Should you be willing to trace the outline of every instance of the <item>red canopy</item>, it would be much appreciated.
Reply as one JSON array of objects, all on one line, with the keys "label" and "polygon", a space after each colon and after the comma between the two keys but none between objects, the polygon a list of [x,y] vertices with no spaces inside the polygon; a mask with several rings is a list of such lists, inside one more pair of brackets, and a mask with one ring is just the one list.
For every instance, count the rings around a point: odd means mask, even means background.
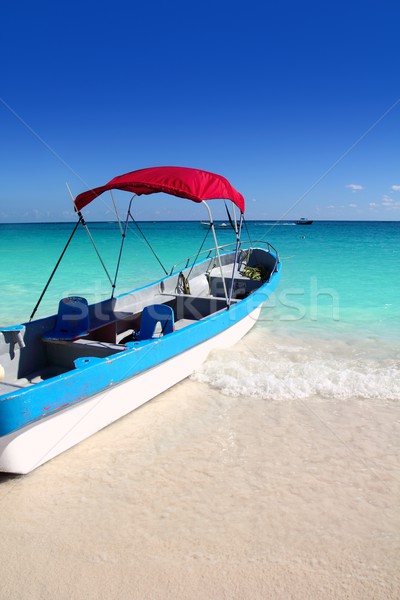
[{"label": "red canopy", "polygon": [[211,199],[228,199],[235,203],[243,214],[245,207],[244,197],[222,176],[201,170],[183,167],[155,167],[135,171],[116,177],[103,186],[79,194],[75,200],[76,209],[80,210],[105,191],[116,189],[124,190],[138,195],[162,192],[199,202]]}]

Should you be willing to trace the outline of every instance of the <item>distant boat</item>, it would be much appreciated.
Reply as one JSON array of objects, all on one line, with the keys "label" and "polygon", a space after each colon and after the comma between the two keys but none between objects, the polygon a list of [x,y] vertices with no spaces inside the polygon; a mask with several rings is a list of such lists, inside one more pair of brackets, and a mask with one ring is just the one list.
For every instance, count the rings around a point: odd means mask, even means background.
[{"label": "distant boat", "polygon": [[309,225],[313,224],[313,220],[310,220],[305,218],[301,218],[300,220],[295,221],[295,224],[298,225]]},{"label": "distant boat", "polygon": [[[214,222],[214,228],[227,228],[229,225],[227,223],[223,222]],[[210,227],[210,222],[208,221],[201,221],[201,225],[204,227]]]}]

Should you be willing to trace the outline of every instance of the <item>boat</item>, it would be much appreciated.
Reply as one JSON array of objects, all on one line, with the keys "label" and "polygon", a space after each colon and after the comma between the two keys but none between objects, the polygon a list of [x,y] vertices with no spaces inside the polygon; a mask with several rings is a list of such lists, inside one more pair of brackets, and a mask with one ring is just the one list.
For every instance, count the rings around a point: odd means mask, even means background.
[{"label": "boat", "polygon": [[298,225],[309,225],[313,224],[313,220],[310,220],[305,218],[301,218],[300,220],[295,221],[295,224]]},{"label": "boat", "polygon": [[[227,223],[223,222],[215,222],[214,220],[213,224],[214,228],[221,229],[228,228],[229,226]],[[200,223],[203,227],[208,228],[212,227],[209,221],[201,221]]]},{"label": "boat", "polygon": [[[77,218],[73,231],[28,321],[18,325],[0,328],[0,471],[21,474],[28,473],[145,403],[188,376],[204,361],[211,350],[226,348],[238,342],[255,324],[263,303],[278,284],[281,268],[278,251],[269,242],[243,241],[241,237],[245,206],[244,198],[224,177],[205,171],[183,167],[156,167],[135,171],[119,176],[102,186],[83,192],[73,199]],[[207,211],[210,227],[207,233],[213,242],[207,250],[202,244],[197,254],[173,266],[163,278],[124,294],[113,296],[119,265],[118,261],[114,278],[110,278],[110,297],[91,305],[80,293],[60,299],[57,313],[34,320],[37,308],[77,228],[84,227],[90,236],[89,227],[81,212],[105,191],[123,190],[137,196],[161,192],[193,201]],[[230,200],[236,241],[225,246],[219,246],[209,204],[216,199]],[[123,251],[125,238],[134,221],[131,198],[125,220],[120,222],[120,257]]]}]

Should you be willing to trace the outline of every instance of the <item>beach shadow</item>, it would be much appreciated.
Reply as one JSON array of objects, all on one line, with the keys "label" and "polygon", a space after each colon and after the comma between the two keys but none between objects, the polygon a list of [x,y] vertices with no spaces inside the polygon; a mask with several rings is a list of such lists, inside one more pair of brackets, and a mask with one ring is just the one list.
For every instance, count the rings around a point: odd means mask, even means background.
[{"label": "beach shadow", "polygon": [[23,478],[24,476],[19,474],[5,473],[0,473],[0,485],[11,481],[16,481]]}]

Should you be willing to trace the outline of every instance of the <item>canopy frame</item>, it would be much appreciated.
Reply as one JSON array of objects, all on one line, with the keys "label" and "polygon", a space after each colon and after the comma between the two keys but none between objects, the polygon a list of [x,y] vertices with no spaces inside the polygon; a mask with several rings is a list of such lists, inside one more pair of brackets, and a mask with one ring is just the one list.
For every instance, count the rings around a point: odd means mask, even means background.
[{"label": "canopy frame", "polygon": [[160,166],[133,171],[116,177],[104,185],[79,194],[74,201],[77,212],[81,210],[104,192],[116,189],[130,192],[139,196],[162,192],[200,203],[205,200],[217,199],[230,200],[237,206],[243,215],[245,208],[245,202],[243,197],[224,177],[208,171],[184,167],[164,167]]},{"label": "canopy frame", "polygon": [[[237,259],[245,205],[244,197],[222,176],[206,171],[184,167],[155,167],[131,172],[115,178],[103,186],[81,193],[74,200],[68,186],[78,218],[77,222],[47,282],[31,315],[30,320],[32,320],[78,227],[80,222],[84,227],[104,269],[112,289],[111,298],[114,297],[118,275],[130,217],[137,227],[166,274],[167,272],[145,236],[138,226],[131,212],[132,202],[135,196],[152,194],[162,192],[204,204],[208,214],[215,247],[215,254],[219,268],[225,297],[228,309],[232,301],[233,285],[233,276]],[[122,239],[118,257],[114,279],[112,279],[100,254],[83,216],[80,210],[106,191],[110,191]],[[237,239],[231,286],[228,294],[226,282],[223,272],[222,263],[212,213],[207,201],[214,199],[230,200],[234,205],[234,224],[227,209],[229,219],[234,230]],[[123,227],[120,219],[112,192],[115,189],[133,192],[127,211],[125,222]],[[235,209],[236,205],[240,211],[240,220],[238,225]]]}]

